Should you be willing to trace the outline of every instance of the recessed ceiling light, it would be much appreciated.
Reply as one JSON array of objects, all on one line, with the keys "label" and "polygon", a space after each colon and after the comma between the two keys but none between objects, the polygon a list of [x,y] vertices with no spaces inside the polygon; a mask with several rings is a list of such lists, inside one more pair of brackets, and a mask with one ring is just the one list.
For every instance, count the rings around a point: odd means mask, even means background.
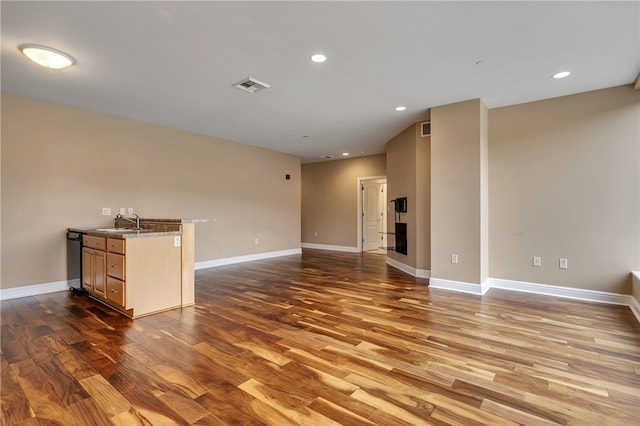
[{"label": "recessed ceiling light", "polygon": [[405,111],[406,109],[406,107],[404,106],[398,106],[394,109],[397,111]]},{"label": "recessed ceiling light", "polygon": [[327,58],[326,57],[325,55],[321,54],[313,54],[310,59],[314,62],[319,63],[325,62]]},{"label": "recessed ceiling light", "polygon": [[345,156],[349,156],[349,153],[348,152],[344,152],[340,155]]},{"label": "recessed ceiling light", "polygon": [[552,78],[557,79],[565,78],[571,74],[569,71],[561,71],[563,72],[558,72],[552,75]]},{"label": "recessed ceiling light", "polygon": [[46,68],[55,69],[60,69],[68,67],[74,64],[75,60],[69,55],[61,51],[49,47],[32,44],[23,44],[18,46],[19,50],[32,61]]}]

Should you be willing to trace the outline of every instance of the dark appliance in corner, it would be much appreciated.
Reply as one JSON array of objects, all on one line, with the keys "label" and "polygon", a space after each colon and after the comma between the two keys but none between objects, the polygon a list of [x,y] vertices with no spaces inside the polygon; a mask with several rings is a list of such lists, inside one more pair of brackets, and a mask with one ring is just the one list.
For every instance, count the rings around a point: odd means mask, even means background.
[{"label": "dark appliance in corner", "polygon": [[76,292],[85,294],[85,291],[82,287],[82,233],[68,230],[67,233],[67,280],[71,289]]}]

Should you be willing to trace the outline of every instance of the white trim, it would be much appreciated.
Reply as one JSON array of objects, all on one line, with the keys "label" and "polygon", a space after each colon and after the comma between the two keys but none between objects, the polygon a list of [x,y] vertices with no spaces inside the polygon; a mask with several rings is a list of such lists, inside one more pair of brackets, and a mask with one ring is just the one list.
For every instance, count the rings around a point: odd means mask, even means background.
[{"label": "white trim", "polygon": [[[363,241],[362,229],[363,225],[362,224],[363,207],[362,202],[363,195],[361,190],[364,181],[373,180],[383,179],[387,180],[387,176],[371,176],[369,177],[358,177],[357,180],[357,241],[357,252],[362,252],[363,248],[362,239]],[[385,220],[387,219],[385,214]]]},{"label": "white trim", "polygon": [[393,267],[411,275],[418,278],[430,278],[431,274],[431,270],[417,269],[398,261],[398,260],[388,257],[387,256],[386,263]]},{"label": "white trim", "polygon": [[429,288],[441,289],[477,295],[482,295],[486,293],[490,288],[489,279],[482,284],[477,284],[450,280],[438,278],[430,278],[429,283]]},{"label": "white trim", "polygon": [[284,256],[300,254],[302,252],[300,248],[284,250],[279,251],[259,253],[255,254],[224,258],[216,259],[207,261],[195,262],[194,266],[194,270],[204,269],[252,261]]},{"label": "white trim", "polygon": [[630,306],[630,296],[607,292],[580,289],[550,285],[493,278],[490,278],[490,288],[496,288],[514,291],[538,294],[580,300],[619,305]]},{"label": "white trim", "polygon": [[629,307],[634,315],[638,321],[639,323],[640,321],[640,304],[634,297],[630,296],[629,299]]},{"label": "white trim", "polygon": [[[632,311],[639,322],[640,322],[640,301],[634,297],[635,294],[639,294],[640,288],[640,271],[632,271],[632,293],[630,297],[630,301],[629,306]],[[640,80],[640,73],[639,78]]]},{"label": "white trim", "polygon": [[346,246],[328,245],[323,244],[305,243],[301,243],[301,247],[304,248],[324,250],[335,251],[349,252],[354,253],[360,253],[362,248]]},{"label": "white trim", "polygon": [[3,289],[0,289],[0,300],[7,300],[45,294],[56,292],[69,290],[70,286],[70,282],[66,280],[56,282],[41,284],[19,287]]}]

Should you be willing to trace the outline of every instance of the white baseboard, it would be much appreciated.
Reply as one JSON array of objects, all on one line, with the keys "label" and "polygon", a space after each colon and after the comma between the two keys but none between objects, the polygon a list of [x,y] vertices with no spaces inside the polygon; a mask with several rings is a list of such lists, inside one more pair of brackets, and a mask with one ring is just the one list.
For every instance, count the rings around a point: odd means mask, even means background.
[{"label": "white baseboard", "polygon": [[292,249],[270,252],[261,253],[225,258],[211,260],[207,261],[195,262],[194,267],[195,270],[210,268],[257,260],[261,260],[271,258],[291,255],[300,254],[302,249],[297,248],[296,249]]},{"label": "white baseboard", "polygon": [[485,281],[482,285],[478,284],[449,280],[438,278],[430,278],[429,283],[429,287],[432,288],[448,290],[477,295],[483,295],[488,291],[490,287],[489,280]]},{"label": "white baseboard", "polygon": [[620,305],[629,307],[638,321],[640,322],[640,304],[635,298],[630,295],[623,295],[615,293],[572,288],[543,284],[501,279],[494,278],[490,278],[480,285],[437,278],[431,278],[429,281],[429,288],[441,289],[478,295],[482,295],[493,288],[564,298],[608,304]]},{"label": "white baseboard", "polygon": [[65,280],[63,281],[41,284],[20,287],[3,289],[0,290],[0,300],[7,300],[19,298],[39,295],[56,292],[69,290],[73,282]]},{"label": "white baseboard", "polygon": [[386,262],[387,264],[413,276],[419,278],[430,278],[431,274],[430,270],[417,269],[398,261],[395,259],[387,257]]},{"label": "white baseboard", "polygon": [[362,252],[358,247],[330,245],[321,244],[307,243],[301,243],[301,247],[304,248],[324,250],[337,251],[356,253]]},{"label": "white baseboard", "polygon": [[607,292],[589,290],[550,285],[493,278],[490,278],[490,288],[496,288],[522,292],[538,294],[580,300],[619,305],[630,306],[630,296]]}]

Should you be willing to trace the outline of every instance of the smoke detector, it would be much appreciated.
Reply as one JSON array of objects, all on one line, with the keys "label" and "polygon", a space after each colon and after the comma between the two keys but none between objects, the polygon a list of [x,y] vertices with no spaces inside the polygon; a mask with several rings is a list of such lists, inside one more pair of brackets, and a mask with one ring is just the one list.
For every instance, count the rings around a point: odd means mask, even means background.
[{"label": "smoke detector", "polygon": [[235,87],[250,93],[254,93],[261,90],[266,89],[270,87],[270,85],[260,81],[251,77],[248,77],[232,85]]}]

